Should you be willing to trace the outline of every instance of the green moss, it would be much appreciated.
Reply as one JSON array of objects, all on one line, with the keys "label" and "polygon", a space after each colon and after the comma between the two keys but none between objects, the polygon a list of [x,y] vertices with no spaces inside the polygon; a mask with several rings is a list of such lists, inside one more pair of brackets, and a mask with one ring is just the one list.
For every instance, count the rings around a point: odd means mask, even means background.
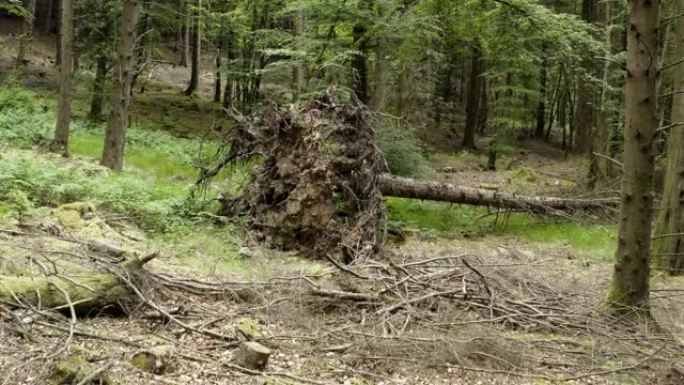
[{"label": "green moss", "polygon": [[85,360],[80,355],[75,355],[57,363],[54,368],[52,374],[49,378],[49,382],[54,385],[66,385],[79,382],[77,380],[80,376],[80,374],[86,366]]}]

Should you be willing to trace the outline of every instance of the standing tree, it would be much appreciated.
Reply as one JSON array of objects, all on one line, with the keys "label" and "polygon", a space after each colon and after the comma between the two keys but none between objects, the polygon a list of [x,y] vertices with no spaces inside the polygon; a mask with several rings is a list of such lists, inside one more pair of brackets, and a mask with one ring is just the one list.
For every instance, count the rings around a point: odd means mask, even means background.
[{"label": "standing tree", "polygon": [[463,140],[463,146],[470,149],[476,149],[475,140],[475,134],[479,120],[479,115],[480,99],[482,91],[482,82],[484,70],[484,64],[482,48],[480,42],[474,42],[471,49],[471,68],[468,86],[466,113],[466,123]]},{"label": "standing tree", "polygon": [[16,63],[16,68],[18,68],[26,63],[26,55],[30,53],[33,37],[34,22],[36,6],[36,0],[25,0],[25,9],[23,29],[22,35],[20,41]]},{"label": "standing tree", "polygon": [[[673,77],[674,88],[671,113],[671,129],[668,141],[667,156],[667,164],[661,210],[656,223],[656,235],[654,252],[659,262],[659,267],[674,275],[684,275],[684,124],[684,93],[684,67],[681,63],[684,59],[684,18],[680,16],[676,18],[675,29],[675,54],[674,61],[681,64],[675,65]],[[675,0],[675,6],[674,15],[681,15],[684,11],[684,0]]]},{"label": "standing tree", "polygon": [[73,63],[73,4],[72,0],[62,0],[60,28],[60,43],[62,59],[60,65],[60,85],[58,114],[54,138],[50,145],[51,152],[62,152],[64,156],[69,156],[69,131],[71,115],[71,107],[72,85]]},{"label": "standing tree", "polygon": [[657,57],[658,47],[657,37],[659,5],[659,0],[629,0],[629,27],[627,31],[627,74],[625,82],[625,103],[626,113],[623,174],[619,232],[615,263],[611,286],[606,299],[607,310],[612,313],[633,315],[637,318],[650,316],[649,306],[650,251],[653,202],[653,184],[655,164],[654,157],[654,141],[657,131],[657,105],[656,82],[659,70]]},{"label": "standing tree", "polygon": [[108,121],[101,164],[119,172],[123,169],[125,140],[129,121],[128,116],[131,99],[131,85],[133,74],[133,68],[135,60],[134,51],[137,38],[137,30],[140,17],[141,0],[124,0],[119,33],[118,52],[114,72],[114,78],[115,86],[112,92],[112,107]]},{"label": "standing tree", "polygon": [[192,48],[191,77],[188,87],[183,94],[190,96],[197,90],[199,83],[199,78],[201,46],[201,24],[202,0],[198,0],[198,3],[195,18],[195,22],[192,31],[192,35],[193,39]]},{"label": "standing tree", "polygon": [[[587,153],[590,151],[592,142],[592,132],[595,124],[594,89],[589,79],[595,76],[595,65],[592,53],[589,50],[582,59],[582,68],[584,75],[578,82],[578,86],[575,119],[575,128],[576,132],[574,148],[578,153]],[[582,19],[588,23],[593,23],[597,21],[597,17],[596,0],[582,0]]]}]

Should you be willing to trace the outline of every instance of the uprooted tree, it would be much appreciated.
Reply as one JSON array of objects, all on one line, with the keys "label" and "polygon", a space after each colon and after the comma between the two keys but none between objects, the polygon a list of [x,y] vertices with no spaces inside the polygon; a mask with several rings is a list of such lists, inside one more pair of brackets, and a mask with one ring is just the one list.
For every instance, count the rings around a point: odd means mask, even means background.
[{"label": "uprooted tree", "polygon": [[266,244],[283,249],[304,249],[319,257],[331,248],[340,245],[347,261],[370,254],[377,250],[377,230],[383,223],[385,208],[382,196],[390,196],[484,206],[549,215],[565,214],[573,211],[602,209],[615,207],[617,203],[614,199],[585,200],[514,195],[494,191],[458,186],[445,183],[402,178],[389,174],[382,154],[375,144],[371,112],[358,102],[342,103],[339,93],[329,90],[313,99],[300,109],[282,109],[273,104],[266,105],[262,116],[253,119],[237,116],[236,132],[227,153],[215,167],[204,169],[197,184],[202,186],[228,164],[260,156],[262,162],[252,170],[252,179],[238,197],[221,197],[221,215],[228,216],[246,215],[251,219],[251,226]]}]

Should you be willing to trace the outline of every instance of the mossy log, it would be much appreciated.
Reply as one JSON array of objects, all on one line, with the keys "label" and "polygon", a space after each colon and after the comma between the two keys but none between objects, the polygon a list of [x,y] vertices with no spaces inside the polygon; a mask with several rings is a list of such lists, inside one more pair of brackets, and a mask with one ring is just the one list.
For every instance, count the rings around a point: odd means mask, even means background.
[{"label": "mossy log", "polygon": [[74,355],[62,361],[57,362],[54,366],[51,374],[48,379],[48,383],[54,385],[96,384],[105,385],[117,385],[110,377],[107,372],[111,364],[96,369],[93,364],[89,363],[79,355]]},{"label": "mossy log", "polygon": [[98,312],[109,307],[118,307],[124,303],[136,300],[135,294],[131,291],[128,285],[115,271],[120,271],[121,275],[129,277],[131,281],[139,281],[144,275],[144,264],[155,258],[156,254],[139,258],[132,259],[120,265],[112,265],[112,270],[108,272],[95,272],[91,275],[66,275],[12,276],[0,275],[0,301],[7,303],[14,303],[40,307],[44,309],[55,309],[68,310],[72,305],[77,314],[84,315],[94,311]]}]

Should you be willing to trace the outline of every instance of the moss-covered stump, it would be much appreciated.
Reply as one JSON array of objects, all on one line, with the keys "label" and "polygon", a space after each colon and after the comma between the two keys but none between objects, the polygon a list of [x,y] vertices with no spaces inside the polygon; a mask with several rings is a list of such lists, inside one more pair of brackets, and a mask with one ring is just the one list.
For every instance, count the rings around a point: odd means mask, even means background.
[{"label": "moss-covered stump", "polygon": [[271,350],[256,342],[250,341],[241,343],[241,344],[235,356],[235,360],[238,365],[245,368],[255,370],[264,370],[271,354]]},{"label": "moss-covered stump", "polygon": [[55,364],[48,379],[48,383],[52,385],[75,385],[84,382],[88,385],[117,385],[110,377],[106,371],[99,371],[96,366],[88,362],[78,355],[74,355],[66,359]]},{"label": "moss-covered stump", "polygon": [[176,353],[176,348],[172,345],[162,345],[150,349],[138,352],[131,358],[131,365],[136,368],[149,373],[158,374],[162,374],[168,371],[172,366],[174,357]]}]

